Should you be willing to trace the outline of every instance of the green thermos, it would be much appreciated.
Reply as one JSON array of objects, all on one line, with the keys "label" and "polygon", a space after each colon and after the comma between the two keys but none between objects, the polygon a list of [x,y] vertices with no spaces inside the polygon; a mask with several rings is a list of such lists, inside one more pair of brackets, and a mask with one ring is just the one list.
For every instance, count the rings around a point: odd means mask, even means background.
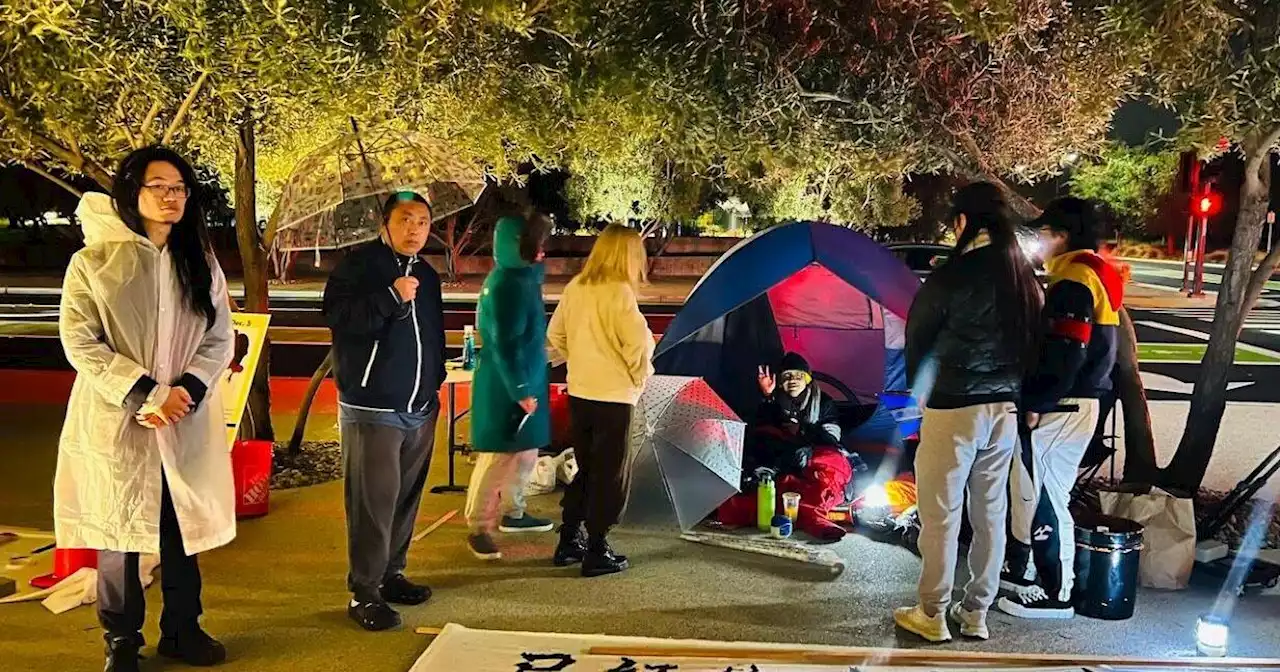
[{"label": "green thermos", "polygon": [[776,502],[776,487],[773,470],[762,468],[757,471],[758,477],[757,504],[757,525],[759,530],[763,532],[769,532],[775,512]]}]

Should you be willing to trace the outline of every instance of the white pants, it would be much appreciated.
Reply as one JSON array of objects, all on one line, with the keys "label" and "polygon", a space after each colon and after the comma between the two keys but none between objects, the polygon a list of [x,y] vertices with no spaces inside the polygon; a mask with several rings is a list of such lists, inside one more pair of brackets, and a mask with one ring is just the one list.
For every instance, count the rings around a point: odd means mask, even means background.
[{"label": "white pants", "polygon": [[919,546],[923,562],[919,584],[920,604],[930,616],[945,611],[952,598],[963,508],[967,502],[973,534],[968,560],[971,578],[965,589],[963,606],[970,611],[986,612],[997,596],[1001,567],[1005,550],[1010,466],[1017,443],[1017,418],[1013,403],[991,403],[956,409],[925,409],[920,443],[915,460],[921,527]]},{"label": "white pants", "polygon": [[479,453],[468,487],[465,512],[472,534],[492,533],[496,528],[500,514],[516,518],[522,517],[526,506],[524,490],[536,464],[539,453],[535,448],[512,453]]},{"label": "white pants", "polygon": [[[1026,457],[1014,461],[1011,478],[1011,530],[1016,543],[1029,548],[1034,559],[1034,575],[1051,599],[1070,602],[1074,582],[1075,525],[1070,509],[1070,495],[1077,477],[1080,463],[1094,435],[1101,406],[1097,399],[1063,399],[1059,405],[1079,408],[1070,412],[1055,412],[1042,415],[1038,426],[1031,432],[1030,465],[1026,464]],[[1025,547],[1019,560],[1010,560],[1011,570],[1029,579],[1033,576],[1027,565]]]}]

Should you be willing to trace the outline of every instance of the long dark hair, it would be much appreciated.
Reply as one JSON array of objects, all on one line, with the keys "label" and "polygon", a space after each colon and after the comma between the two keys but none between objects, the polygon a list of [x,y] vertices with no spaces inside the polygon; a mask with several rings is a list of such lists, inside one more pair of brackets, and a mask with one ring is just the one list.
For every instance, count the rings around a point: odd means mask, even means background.
[{"label": "long dark hair", "polygon": [[1034,363],[1034,350],[1038,340],[1040,315],[1042,303],[1041,291],[1033,268],[1018,242],[1016,226],[1003,194],[998,187],[990,183],[982,182],[968,185],[957,192],[953,202],[952,217],[965,216],[966,224],[947,263],[954,263],[985,231],[993,248],[1000,250],[999,261],[1003,277],[996,287],[1001,325],[1006,343],[1022,356],[1023,365],[1029,367]]},{"label": "long dark hair", "polygon": [[209,259],[211,248],[204,214],[200,184],[192,167],[182,156],[167,147],[154,145],[133,151],[121,162],[112,186],[111,194],[117,213],[130,229],[142,236],[147,235],[138,204],[148,166],[155,162],[169,163],[177,169],[189,191],[182,219],[173,226],[167,242],[173,257],[184,304],[194,312],[206,316],[206,329],[212,326],[216,318],[216,312],[211,295],[212,275]]}]

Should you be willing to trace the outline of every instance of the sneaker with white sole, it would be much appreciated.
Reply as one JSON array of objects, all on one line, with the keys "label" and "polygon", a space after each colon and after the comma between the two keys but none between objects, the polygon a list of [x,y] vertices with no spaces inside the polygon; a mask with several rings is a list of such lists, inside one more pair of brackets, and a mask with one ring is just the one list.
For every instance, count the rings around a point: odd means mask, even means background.
[{"label": "sneaker with white sole", "polygon": [[538,518],[526,513],[518,517],[503,516],[498,529],[503,533],[531,533],[548,532],[554,530],[554,524],[551,520]]},{"label": "sneaker with white sole", "polygon": [[926,614],[921,606],[904,607],[894,610],[894,620],[897,626],[930,642],[938,643],[949,642],[952,638],[946,619],[945,614],[941,612],[931,617]]},{"label": "sneaker with white sole", "polygon": [[986,641],[991,637],[986,621],[986,616],[985,612],[971,611],[963,608],[959,602],[951,604],[948,612],[952,620],[956,621],[960,626],[960,632],[962,636]]},{"label": "sneaker with white sole", "polygon": [[494,561],[502,559],[502,553],[489,534],[472,534],[467,538],[468,547],[476,558],[486,561]]},{"label": "sneaker with white sole", "polygon": [[1028,561],[1021,572],[1013,571],[1008,561],[1005,561],[1000,577],[1000,588],[1005,591],[1016,592],[1022,591],[1036,585],[1036,575],[1035,566]]},{"label": "sneaker with white sole", "polygon": [[1035,585],[1030,588],[1018,591],[1011,597],[1003,597],[998,600],[997,605],[1000,610],[1012,616],[1030,619],[1071,619],[1075,616],[1074,608],[1071,603],[1050,598],[1040,585]]}]

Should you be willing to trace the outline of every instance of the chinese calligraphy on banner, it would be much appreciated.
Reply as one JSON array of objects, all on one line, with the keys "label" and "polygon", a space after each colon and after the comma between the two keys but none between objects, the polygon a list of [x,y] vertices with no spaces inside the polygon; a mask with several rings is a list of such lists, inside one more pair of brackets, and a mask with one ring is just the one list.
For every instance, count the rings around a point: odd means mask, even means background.
[{"label": "chinese calligraphy on banner", "polygon": [[224,407],[224,414],[229,444],[236,440],[240,422],[247,404],[250,389],[262,351],[271,315],[247,313],[232,313],[235,349],[231,364],[223,374],[221,391]]},{"label": "chinese calligraphy on banner", "polygon": [[[780,663],[757,660],[729,660],[594,655],[589,652],[598,647],[650,649],[673,648],[722,648],[729,646],[746,650],[790,649],[795,647],[752,643],[733,643],[609,636],[476,630],[449,623],[415,664],[409,672],[615,672],[853,672],[897,672],[906,670],[936,672],[971,672],[996,668],[977,665],[913,668],[870,665],[809,665]],[[1078,667],[1056,667],[998,668],[1007,672],[1080,672]],[[812,647],[818,652],[825,647]]]}]

